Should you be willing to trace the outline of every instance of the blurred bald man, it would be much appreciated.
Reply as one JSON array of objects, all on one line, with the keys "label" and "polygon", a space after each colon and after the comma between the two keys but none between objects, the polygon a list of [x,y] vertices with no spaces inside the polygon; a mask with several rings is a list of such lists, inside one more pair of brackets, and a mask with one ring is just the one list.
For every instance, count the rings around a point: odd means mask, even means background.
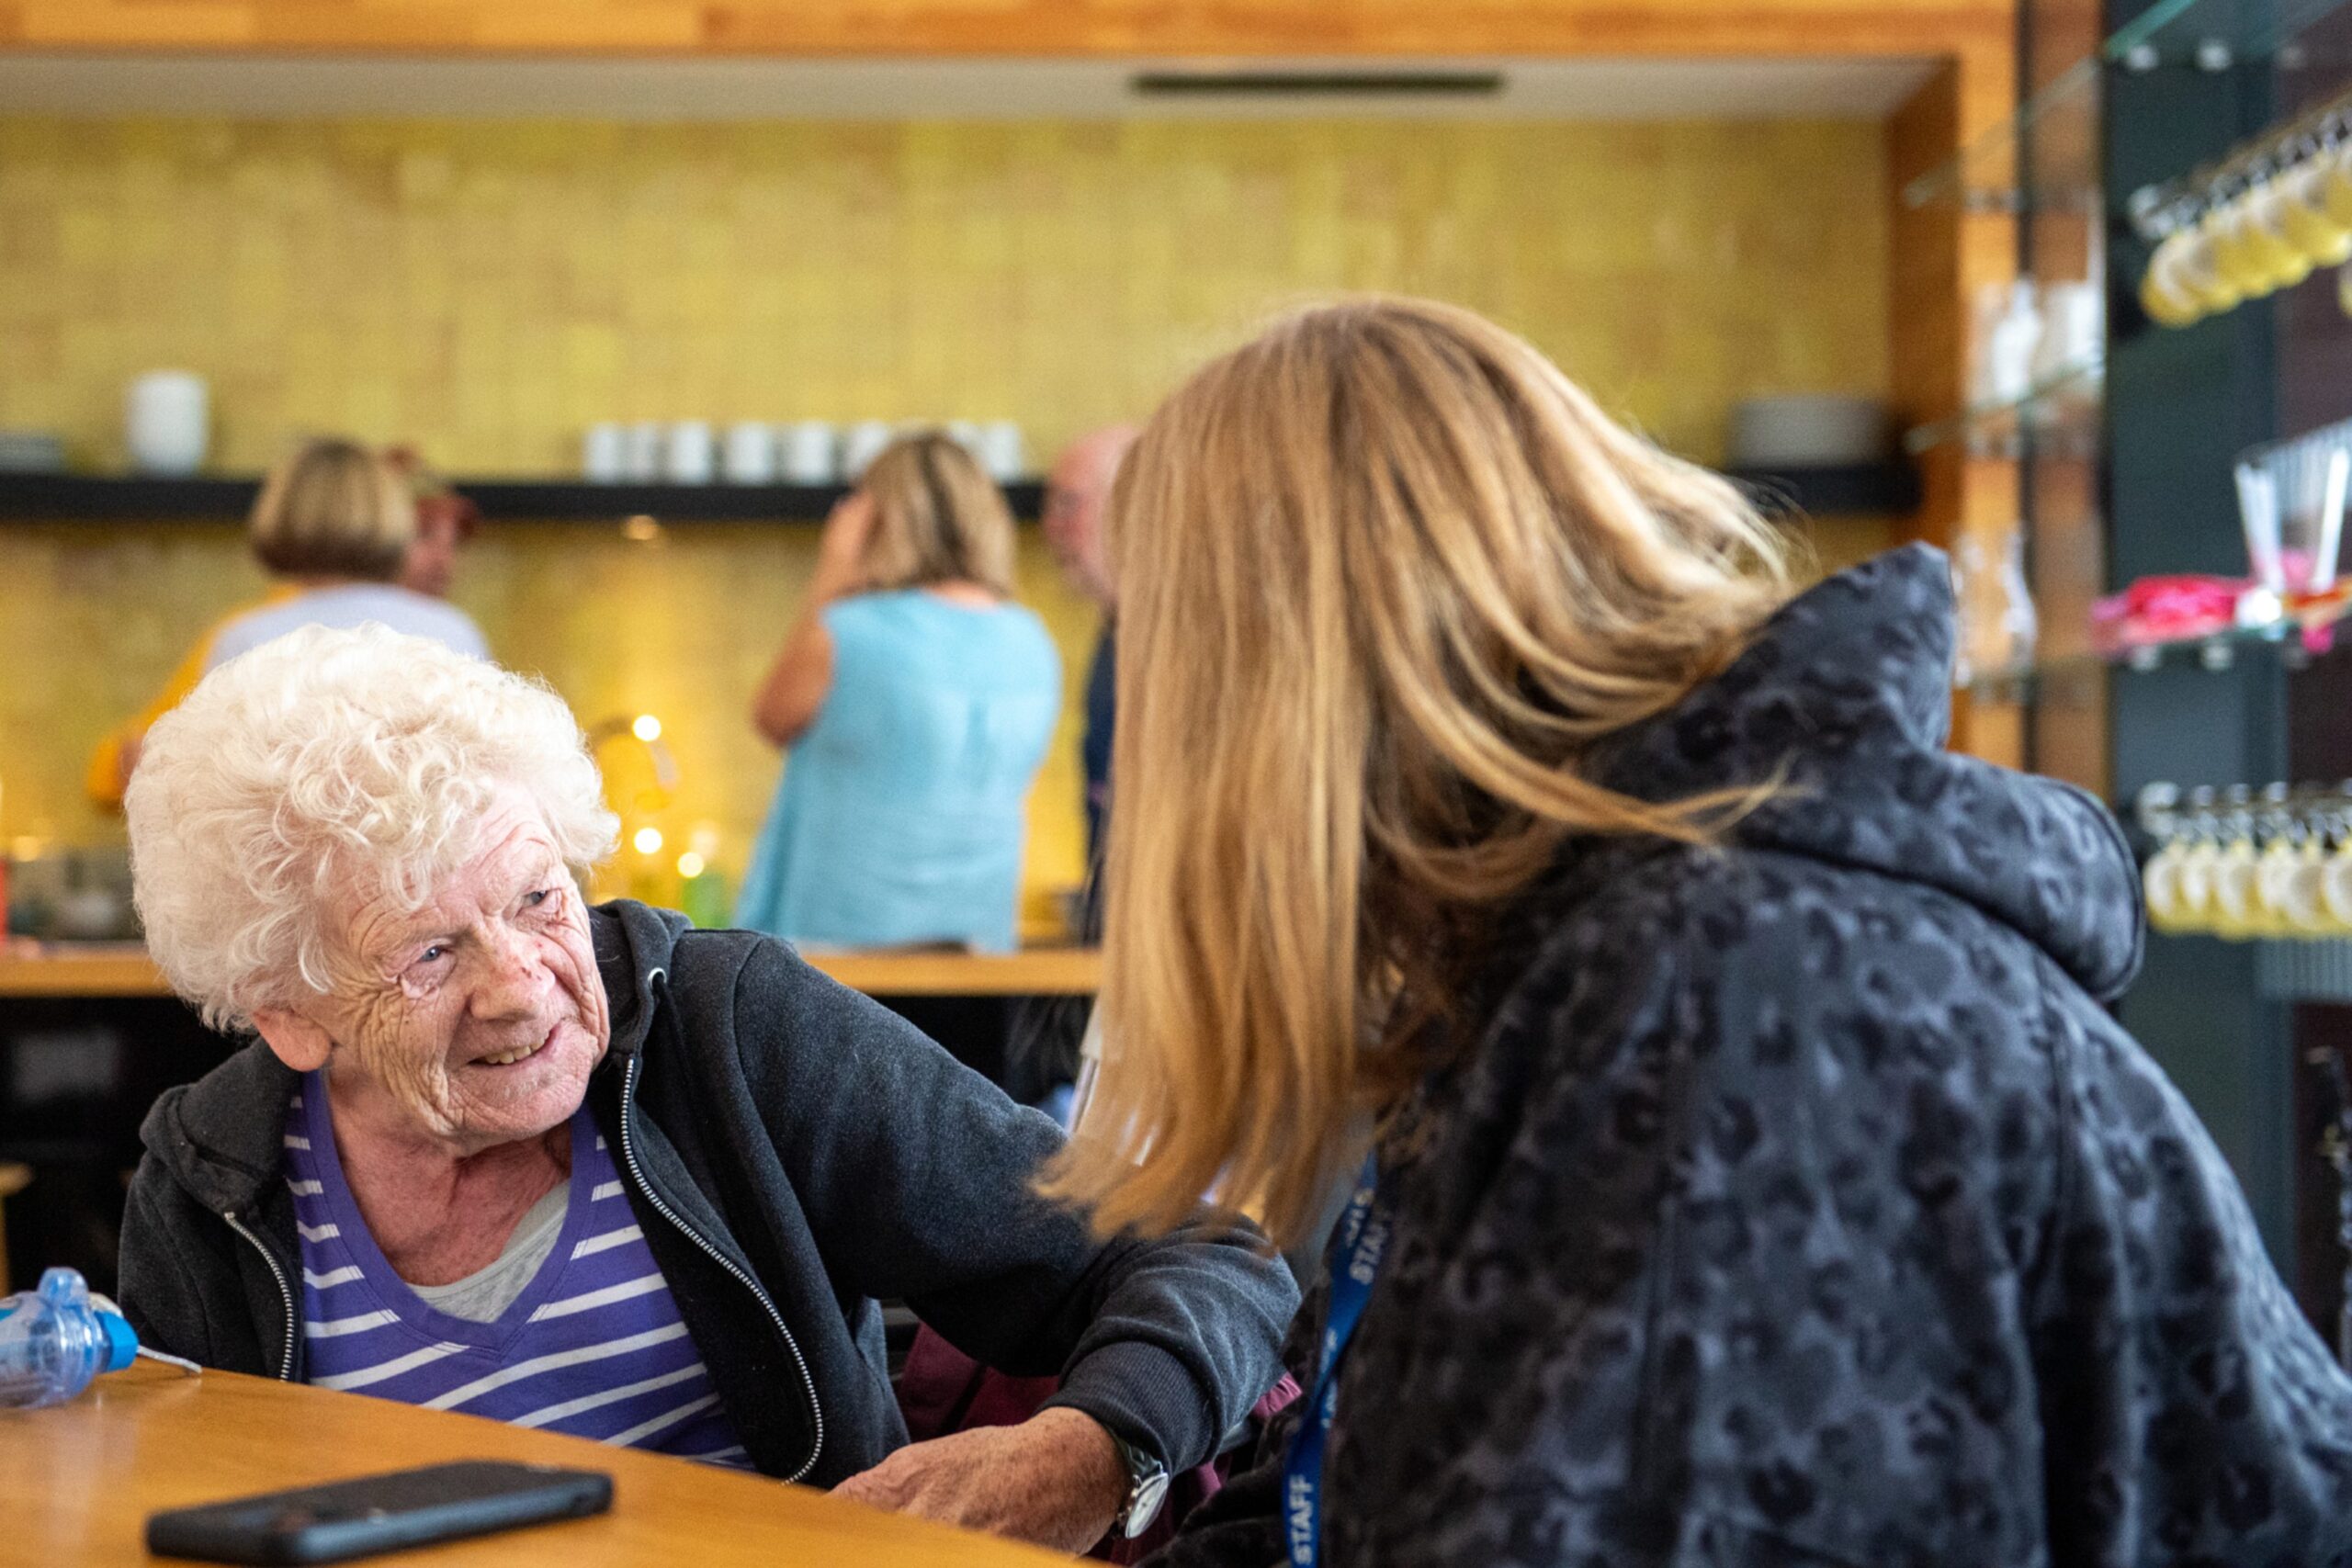
[{"label": "blurred bald man", "polygon": [[1104,514],[1118,465],[1136,435],[1136,426],[1122,424],[1098,430],[1079,438],[1064,450],[1049,473],[1042,523],[1046,537],[1069,580],[1103,607],[1103,623],[1087,681],[1082,755],[1085,776],[1089,867],[1099,865],[1104,814],[1108,804],[1109,772],[1114,720],[1115,661],[1114,636],[1114,592],[1105,560],[1102,534]]}]

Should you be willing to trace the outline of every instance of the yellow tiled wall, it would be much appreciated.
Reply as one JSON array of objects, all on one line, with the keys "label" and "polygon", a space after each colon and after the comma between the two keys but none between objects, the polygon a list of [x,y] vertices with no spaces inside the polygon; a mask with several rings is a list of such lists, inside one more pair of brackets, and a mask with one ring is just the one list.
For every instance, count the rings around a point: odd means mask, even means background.
[{"label": "yellow tiled wall", "polygon": [[[1885,388],[1883,173],[1877,126],[1838,122],[1611,124],[1207,122],[628,126],[596,123],[0,119],[0,426],[57,429],[85,467],[119,462],[121,389],[140,369],[185,366],[212,381],[219,467],[258,469],[296,433],[330,430],[417,442],[445,468],[484,475],[569,471],[582,425],[602,418],[1015,417],[1040,455],[1097,422],[1141,414],[1188,367],[1285,303],[1341,288],[1408,289],[1468,303],[1526,333],[1615,408],[1679,451],[1718,458],[1729,404],[1768,391]],[[743,723],[750,689],[781,632],[814,543],[808,530],[676,527],[660,547],[629,546],[612,529],[503,526],[475,548],[458,592],[508,661],[545,672],[587,717],[643,707],[663,715],[685,779],[674,822],[714,821],[740,858],[765,807],[776,766]],[[87,839],[111,830],[78,799],[80,761],[107,723],[138,705],[205,625],[259,584],[223,528],[0,527],[0,833]],[[1074,773],[1063,746],[1039,795],[1031,871],[1040,884],[1070,881],[1078,867]],[[1061,640],[1074,691],[1093,625],[1030,542],[1022,581]]]}]

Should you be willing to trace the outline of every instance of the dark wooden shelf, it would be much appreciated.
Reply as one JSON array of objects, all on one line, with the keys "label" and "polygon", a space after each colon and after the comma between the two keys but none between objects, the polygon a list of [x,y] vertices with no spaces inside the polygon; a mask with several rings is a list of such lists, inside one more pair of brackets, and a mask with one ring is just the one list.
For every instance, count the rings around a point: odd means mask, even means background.
[{"label": "dark wooden shelf", "polygon": [[[452,482],[492,520],[600,523],[649,515],[665,524],[712,522],[820,523],[846,490],[842,486],[597,483],[563,479],[458,479]],[[184,479],[0,473],[0,520],[64,523],[243,522],[258,491],[258,478],[205,477]],[[1920,499],[1917,474],[1908,462],[1893,460],[1877,464],[1766,470],[1733,469],[1727,475],[1774,513],[1900,515],[1915,510]],[[1034,521],[1042,512],[1043,482],[1026,478],[1002,487],[1015,516]]]},{"label": "dark wooden shelf", "polygon": [[1767,469],[1732,468],[1725,475],[1743,487],[1763,510],[1775,514],[1904,516],[1917,510],[1922,498],[1917,470],[1908,460],[1890,459],[1880,463]]},{"label": "dark wooden shelf", "polygon": [[[648,515],[664,524],[716,522],[820,523],[847,490],[844,486],[616,484],[555,479],[458,479],[451,482],[491,520],[605,523]],[[243,523],[261,482],[255,478],[161,479],[50,474],[0,473],[0,520],[77,523],[189,522]],[[1021,479],[1002,487],[1015,517],[1035,519],[1042,510],[1043,486],[1037,479]]]}]

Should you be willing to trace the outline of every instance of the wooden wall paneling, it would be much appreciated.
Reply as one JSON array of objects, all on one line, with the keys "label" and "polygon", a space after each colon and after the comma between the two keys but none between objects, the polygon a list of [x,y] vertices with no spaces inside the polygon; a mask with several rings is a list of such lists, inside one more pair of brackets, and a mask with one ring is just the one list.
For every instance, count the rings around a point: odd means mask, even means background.
[{"label": "wooden wall paneling", "polygon": [[1905,55],[1931,58],[1981,47],[2006,48],[2012,12],[1994,0],[1656,0],[1602,7],[1582,0],[0,0],[0,47],[42,49],[620,53],[1074,56],[1187,53],[1219,55],[1405,54]]},{"label": "wooden wall paneling", "polygon": [[[1983,141],[2014,108],[2014,54],[2006,45],[1975,49],[1947,62],[1890,118],[1886,130],[1890,213],[1889,335],[1893,401],[1899,421],[1908,426],[1947,417],[1965,405],[1972,301],[1982,288],[2015,276],[2016,220],[2001,214],[1972,212],[1956,200],[1911,209],[1901,197],[1905,186]],[[2017,464],[1973,456],[1959,442],[1949,442],[1923,455],[1923,504],[1910,523],[1909,536],[1950,549],[1965,535],[1994,542],[2016,525],[2019,513]],[[1961,693],[1955,699],[1952,742],[1957,749],[2014,767],[2026,760],[2024,711],[2017,704],[1976,701]],[[1991,181],[2011,175],[1996,153],[1991,161],[1972,160],[1971,179]]]}]

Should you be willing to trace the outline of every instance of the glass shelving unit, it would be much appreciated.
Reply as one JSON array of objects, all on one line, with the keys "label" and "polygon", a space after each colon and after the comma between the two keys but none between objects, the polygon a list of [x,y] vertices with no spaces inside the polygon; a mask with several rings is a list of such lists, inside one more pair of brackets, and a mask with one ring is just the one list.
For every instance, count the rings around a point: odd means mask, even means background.
[{"label": "glass shelving unit", "polygon": [[2094,448],[2098,440],[2097,420],[2103,360],[2095,358],[2067,365],[2037,379],[2018,397],[1969,406],[1952,416],[1913,428],[1904,435],[1905,449],[1916,457],[1954,441],[1962,442],[1973,455],[1996,457],[2018,457],[2030,438],[2041,452]]},{"label": "glass shelving unit", "polygon": [[2214,673],[2234,669],[2243,657],[2278,658],[2290,668],[2299,667],[2324,650],[2335,629],[2352,614],[2352,597],[2292,613],[2272,622],[2223,628],[2189,637],[2137,643],[2125,648],[2070,653],[1973,675],[1961,685],[1973,694],[2010,701],[2033,687],[2119,668],[2143,673],[2186,661]]},{"label": "glass shelving unit", "polygon": [[1903,192],[1905,203],[1916,208],[1956,201],[1971,211],[2018,214],[2055,211],[2098,212],[2100,206],[2098,152],[2100,82],[2109,68],[2138,74],[2165,69],[2218,73],[2249,62],[2273,61],[2296,70],[2324,66],[2317,54],[2338,52],[2338,46],[2314,41],[2313,28],[2352,0],[2160,0],[2102,40],[2095,51],[2057,73],[2022,100],[2014,113],[1944,164],[1913,180]]}]

